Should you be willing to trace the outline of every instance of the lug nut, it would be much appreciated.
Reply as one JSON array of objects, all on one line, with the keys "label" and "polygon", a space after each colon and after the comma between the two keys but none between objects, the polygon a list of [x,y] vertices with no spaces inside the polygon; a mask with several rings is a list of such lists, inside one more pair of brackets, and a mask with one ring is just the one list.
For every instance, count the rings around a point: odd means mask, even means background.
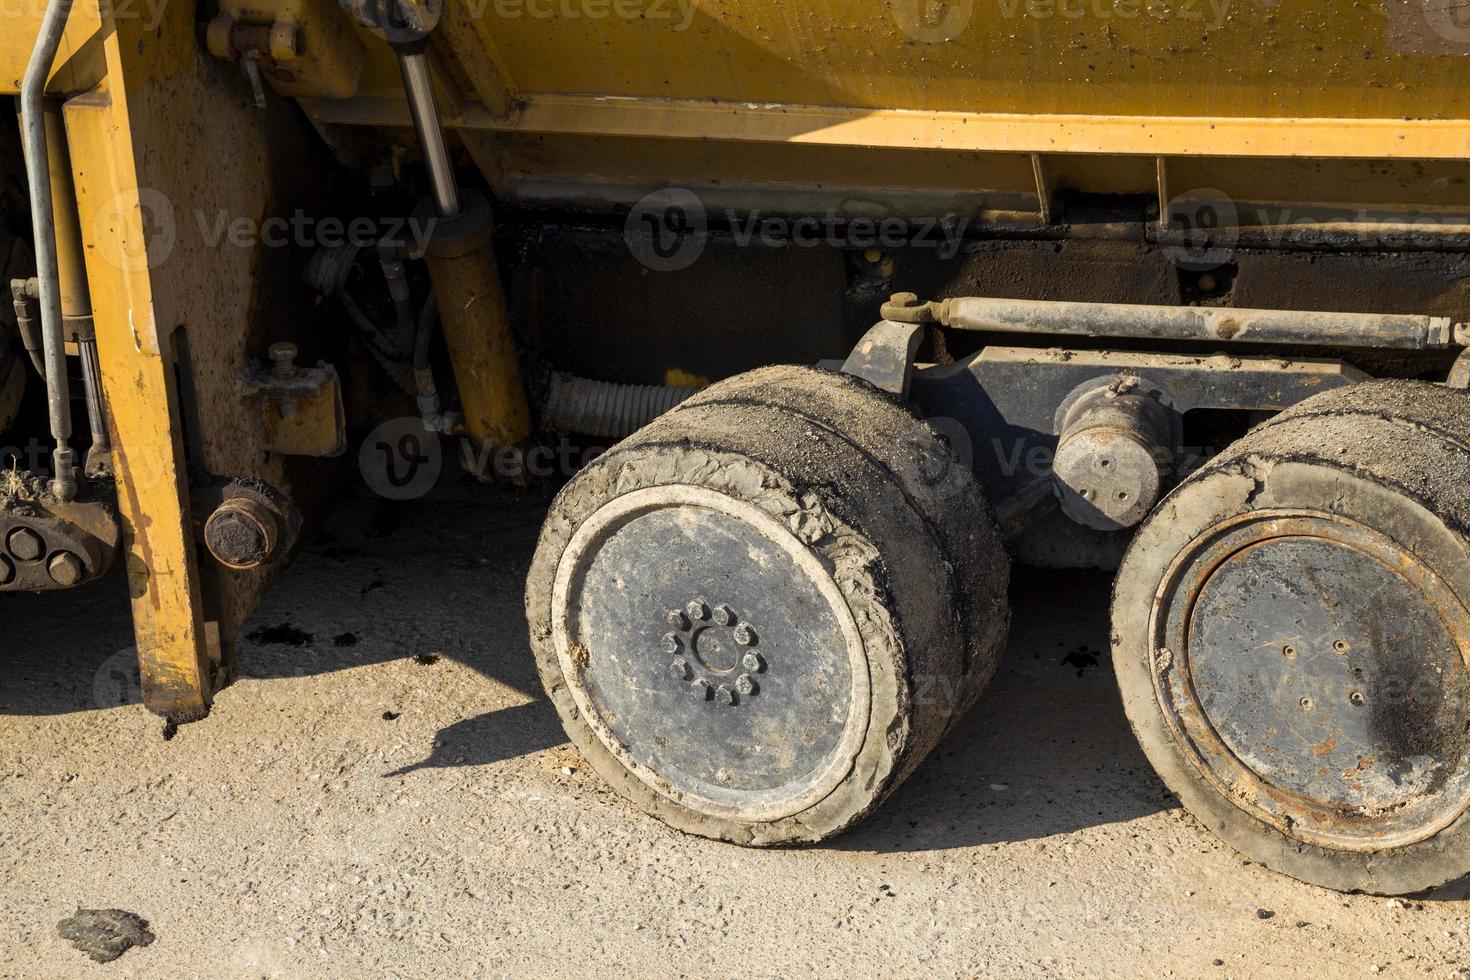
[{"label": "lug nut", "polygon": [[739,693],[749,696],[754,695],[758,693],[759,687],[755,680],[748,674],[743,674],[736,680],[736,688]]},{"label": "lug nut", "polygon": [[682,657],[678,657],[672,662],[670,672],[675,679],[683,681],[689,680],[692,675],[692,670],[687,660]]},{"label": "lug nut", "polygon": [[764,672],[765,668],[765,663],[763,658],[759,654],[752,652],[748,652],[742,658],[742,665],[747,672],[758,673]]},{"label": "lug nut", "polygon": [[758,641],[754,630],[747,624],[742,623],[734,629],[733,635],[737,643],[743,646],[753,646]]},{"label": "lug nut", "polygon": [[686,611],[691,620],[700,621],[708,619],[710,615],[710,610],[708,604],[702,599],[695,599],[688,603]]},{"label": "lug nut", "polygon": [[669,626],[677,631],[689,630],[690,622],[682,610],[670,610],[666,616],[666,621]]},{"label": "lug nut", "polygon": [[713,693],[712,686],[705,680],[699,679],[690,684],[690,690],[695,699],[699,701],[708,701]]},{"label": "lug nut", "polygon": [[735,612],[727,604],[722,604],[713,609],[713,621],[720,626],[730,626],[734,624],[737,618]]},{"label": "lug nut", "polygon": [[662,642],[663,648],[665,652],[672,655],[681,653],[683,646],[683,640],[677,635],[673,633],[669,633],[664,635]]},{"label": "lug nut", "polygon": [[3,555],[0,555],[0,587],[8,584],[14,579],[14,567],[10,560]]},{"label": "lug nut", "polygon": [[54,556],[48,564],[48,571],[53,581],[64,587],[73,586],[80,582],[85,573],[85,567],[78,556],[70,552],[63,551]]},{"label": "lug nut", "polygon": [[734,706],[738,701],[738,697],[734,689],[727,685],[720,685],[716,692],[716,700],[721,704],[727,706]]},{"label": "lug nut", "polygon": [[45,552],[44,542],[38,534],[28,528],[21,527],[12,531],[7,541],[9,552],[21,561],[29,562],[39,560]]}]

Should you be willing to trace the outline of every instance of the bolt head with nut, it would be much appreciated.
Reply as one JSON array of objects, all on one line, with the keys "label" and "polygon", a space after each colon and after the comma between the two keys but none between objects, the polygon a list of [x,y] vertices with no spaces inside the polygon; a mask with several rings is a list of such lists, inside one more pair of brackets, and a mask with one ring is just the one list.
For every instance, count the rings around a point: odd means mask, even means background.
[{"label": "bolt head with nut", "polygon": [[713,694],[713,689],[709,682],[703,679],[697,679],[690,686],[691,695],[698,701],[709,701]]},{"label": "bolt head with nut", "polygon": [[687,604],[686,611],[690,619],[694,621],[704,621],[710,617],[710,609],[706,601],[702,599],[694,599]]},{"label": "bolt head with nut", "polygon": [[74,586],[80,582],[85,574],[85,567],[78,556],[70,552],[63,551],[52,557],[48,565],[48,571],[53,581],[64,587]]},{"label": "bolt head with nut", "polygon": [[30,529],[22,527],[14,530],[10,533],[7,543],[8,549],[15,558],[24,562],[38,561],[45,553],[45,543],[38,534]]},{"label": "bolt head with nut", "polygon": [[734,624],[737,618],[735,613],[729,605],[722,604],[714,608],[712,615],[713,620],[717,625],[724,626],[730,626]]},{"label": "bolt head with nut", "polygon": [[754,630],[747,624],[743,623],[735,627],[733,634],[735,641],[742,646],[753,646],[757,641],[757,637]]},{"label": "bolt head with nut", "polygon": [[717,690],[715,696],[717,701],[721,704],[727,706],[733,706],[738,703],[738,697],[736,691],[728,685],[720,685]]},{"label": "bolt head with nut", "polygon": [[760,654],[753,652],[748,652],[742,658],[741,662],[744,669],[751,673],[760,673],[765,671],[766,665],[764,659]]}]

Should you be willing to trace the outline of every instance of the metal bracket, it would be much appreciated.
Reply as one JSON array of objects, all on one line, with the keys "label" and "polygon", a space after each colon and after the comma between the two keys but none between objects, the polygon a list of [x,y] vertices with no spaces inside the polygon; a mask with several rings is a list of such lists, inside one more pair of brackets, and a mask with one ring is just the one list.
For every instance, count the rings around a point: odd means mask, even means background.
[{"label": "metal bracket", "polygon": [[841,372],[866,380],[879,389],[904,399],[908,398],[918,351],[923,335],[923,327],[917,324],[901,323],[885,320],[874,326],[854,349],[842,367]]},{"label": "metal bracket", "polygon": [[268,451],[292,456],[335,457],[344,454],[347,444],[345,413],[339,376],[335,368],[323,361],[315,368],[300,368],[295,365],[297,346],[288,343],[273,345],[269,351],[273,364],[271,370],[253,372],[246,384],[247,392],[259,395],[265,446]]},{"label": "metal bracket", "polygon": [[100,578],[112,567],[118,550],[120,535],[115,511],[110,503],[100,500],[58,501],[47,493],[45,485],[33,477],[19,475],[0,477],[6,483],[0,486],[0,591],[42,592],[72,588]]}]

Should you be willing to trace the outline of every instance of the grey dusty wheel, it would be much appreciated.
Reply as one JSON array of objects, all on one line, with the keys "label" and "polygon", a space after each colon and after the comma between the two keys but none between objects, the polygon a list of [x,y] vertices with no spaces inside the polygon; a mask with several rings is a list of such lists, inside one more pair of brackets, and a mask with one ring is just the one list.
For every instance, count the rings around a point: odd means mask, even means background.
[{"label": "grey dusty wheel", "polygon": [[542,678],[573,742],[604,778],[633,803],[683,830],[754,846],[819,840],[840,832],[868,813],[923,759],[991,678],[1006,634],[1008,567],[996,526],[970,474],[932,431],[875,389],[844,375],[790,367],[765,369],[716,385],[624,442],[578,475],[559,496],[545,525],[527,586],[532,643]]},{"label": "grey dusty wheel", "polygon": [[1461,391],[1412,382],[1376,382],[1317,396],[1254,431],[1175,491],[1142,527],[1119,573],[1113,610],[1115,663],[1129,720],[1157,771],[1195,816],[1250,858],[1299,879],[1337,889],[1403,895],[1470,874],[1470,522],[1470,396]]}]

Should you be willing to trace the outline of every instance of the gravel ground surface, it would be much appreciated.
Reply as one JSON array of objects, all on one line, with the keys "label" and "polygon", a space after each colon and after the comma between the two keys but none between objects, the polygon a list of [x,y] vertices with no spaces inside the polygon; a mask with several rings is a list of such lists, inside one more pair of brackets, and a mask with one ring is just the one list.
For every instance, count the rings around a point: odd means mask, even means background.
[{"label": "gravel ground surface", "polygon": [[[1000,677],[975,712],[869,824],[827,847],[761,853],[682,836],[624,806],[570,750],[532,672],[520,592],[541,515],[539,504],[461,487],[412,506],[357,499],[342,509],[244,631],[240,682],[219,696],[213,715],[164,740],[162,723],[137,705],[124,582],[120,578],[65,597],[0,596],[9,639],[0,650],[0,975],[21,977],[692,976],[1399,976],[1470,977],[1470,890],[1465,881],[1407,901],[1340,895],[1296,883],[1243,861],[1177,809],[1136,749],[1122,714],[1106,655],[1106,578],[1020,572],[1014,585],[1017,627]],[[155,939],[99,966],[58,936],[57,925],[80,909],[122,909],[146,919]]]}]

